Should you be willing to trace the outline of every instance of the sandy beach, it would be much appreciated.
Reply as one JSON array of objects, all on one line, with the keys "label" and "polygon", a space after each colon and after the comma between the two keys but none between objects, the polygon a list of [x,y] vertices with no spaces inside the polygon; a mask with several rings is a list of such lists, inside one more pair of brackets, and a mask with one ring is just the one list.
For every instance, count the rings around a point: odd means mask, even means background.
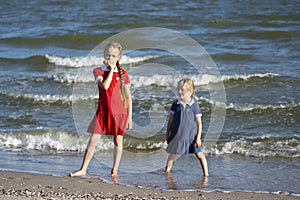
[{"label": "sandy beach", "polygon": [[1,176],[0,183],[0,199],[210,199],[214,200],[227,199],[244,199],[267,200],[300,199],[300,197],[291,196],[287,193],[275,194],[260,193],[240,192],[233,192],[229,193],[215,192],[206,193],[195,191],[166,191],[140,188],[132,186],[127,186],[116,184],[111,184],[105,183],[96,178],[64,177],[57,177],[49,175],[45,175],[19,172],[5,171],[0,171]]}]

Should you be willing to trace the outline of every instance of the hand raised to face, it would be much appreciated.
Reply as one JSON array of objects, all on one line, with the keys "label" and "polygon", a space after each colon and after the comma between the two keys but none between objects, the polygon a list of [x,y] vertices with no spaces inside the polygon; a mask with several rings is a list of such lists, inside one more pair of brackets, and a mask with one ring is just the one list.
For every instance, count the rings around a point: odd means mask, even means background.
[{"label": "hand raised to face", "polygon": [[103,62],[103,64],[110,70],[112,70],[117,66],[112,64],[114,63],[112,63],[108,60],[105,59]]}]

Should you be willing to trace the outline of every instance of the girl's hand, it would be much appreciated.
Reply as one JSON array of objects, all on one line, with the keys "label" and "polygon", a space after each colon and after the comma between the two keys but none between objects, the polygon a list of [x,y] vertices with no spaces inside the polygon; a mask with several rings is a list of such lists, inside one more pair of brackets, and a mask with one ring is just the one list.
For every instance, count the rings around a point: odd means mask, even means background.
[{"label": "girl's hand", "polygon": [[199,140],[198,137],[195,142],[196,143],[196,147],[199,147],[197,148],[201,147],[202,143],[200,138]]},{"label": "girl's hand", "polygon": [[128,130],[132,129],[132,120],[130,117],[127,121],[126,128]]},{"label": "girl's hand", "polygon": [[103,62],[103,63],[110,71],[114,69],[114,68],[109,60],[105,59]]}]

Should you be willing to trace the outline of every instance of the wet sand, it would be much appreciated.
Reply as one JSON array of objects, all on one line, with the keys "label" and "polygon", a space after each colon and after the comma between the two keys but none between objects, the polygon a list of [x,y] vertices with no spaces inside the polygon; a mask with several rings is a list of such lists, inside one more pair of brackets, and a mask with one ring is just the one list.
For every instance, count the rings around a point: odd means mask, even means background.
[{"label": "wet sand", "polygon": [[171,191],[148,189],[140,188],[133,186],[127,186],[116,184],[105,183],[96,178],[67,177],[59,177],[48,175],[44,175],[28,173],[7,171],[0,171],[0,199],[14,200],[45,199],[128,199],[126,200],[135,199],[194,199],[209,199],[214,200],[239,199],[248,200],[246,199],[259,200],[281,200],[300,199],[300,197],[291,196],[287,193],[275,194],[261,193],[239,192],[221,193],[223,192],[212,192],[208,193],[195,191]]}]

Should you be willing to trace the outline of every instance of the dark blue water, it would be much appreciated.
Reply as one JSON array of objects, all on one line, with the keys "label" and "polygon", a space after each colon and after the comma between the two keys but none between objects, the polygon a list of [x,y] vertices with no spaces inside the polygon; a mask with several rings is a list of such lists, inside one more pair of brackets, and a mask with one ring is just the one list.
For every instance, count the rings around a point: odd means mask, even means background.
[{"label": "dark blue water", "polygon": [[[85,131],[88,124],[95,111],[97,92],[93,82],[92,69],[102,63],[101,43],[111,38],[119,38],[124,47],[124,53],[121,63],[129,72],[132,85],[134,128],[124,137],[124,152],[120,167],[120,183],[160,189],[241,191],[270,192],[287,191],[293,194],[300,194],[299,172],[300,166],[300,99],[300,20],[299,1],[253,1],[249,2],[211,1],[180,1],[164,3],[157,0],[142,4],[137,1],[121,1],[88,2],[66,1],[21,1],[1,1],[0,34],[0,169],[31,172],[64,176],[80,167],[82,158],[89,136]],[[176,95],[173,88],[182,76],[191,78],[195,81],[197,100],[203,112],[203,132],[205,148],[211,175],[207,181],[202,179],[202,173],[198,162],[194,156],[182,157],[175,164],[170,178],[163,173],[166,157],[164,135],[168,110]],[[105,181],[111,182],[109,175],[113,145],[111,138],[103,137],[97,148],[97,152],[90,166],[88,176],[99,177]],[[204,49],[191,45],[187,41],[194,41]],[[217,125],[221,127],[218,134]]]}]

